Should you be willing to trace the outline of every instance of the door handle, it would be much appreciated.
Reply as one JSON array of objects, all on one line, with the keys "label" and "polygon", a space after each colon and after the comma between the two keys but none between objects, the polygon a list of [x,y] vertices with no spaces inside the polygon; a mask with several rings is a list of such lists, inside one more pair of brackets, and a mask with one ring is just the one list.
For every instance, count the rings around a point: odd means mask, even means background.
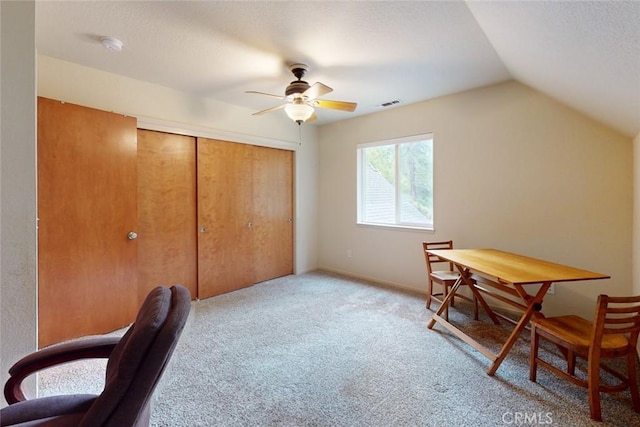
[{"label": "door handle", "polygon": [[130,240],[134,240],[137,239],[138,235],[134,232],[132,231],[127,234],[127,238]]}]

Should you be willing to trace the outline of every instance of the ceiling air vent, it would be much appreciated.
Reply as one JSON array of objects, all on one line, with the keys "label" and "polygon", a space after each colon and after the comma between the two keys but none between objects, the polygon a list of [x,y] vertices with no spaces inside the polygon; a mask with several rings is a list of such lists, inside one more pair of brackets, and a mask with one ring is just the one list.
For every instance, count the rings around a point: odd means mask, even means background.
[{"label": "ceiling air vent", "polygon": [[382,108],[389,107],[395,105],[397,105],[401,103],[403,101],[399,100],[392,100],[394,101],[385,102],[379,105],[379,107],[384,107]]}]

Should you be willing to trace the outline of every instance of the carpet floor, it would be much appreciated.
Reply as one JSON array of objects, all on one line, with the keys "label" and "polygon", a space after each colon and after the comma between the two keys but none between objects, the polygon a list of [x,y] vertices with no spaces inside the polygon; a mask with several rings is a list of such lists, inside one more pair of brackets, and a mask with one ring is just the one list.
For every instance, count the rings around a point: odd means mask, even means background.
[{"label": "carpet floor", "polygon": [[[528,425],[624,427],[640,426],[640,414],[633,412],[629,393],[606,394],[602,396],[603,424],[591,421],[586,391],[539,368],[537,383],[528,380],[529,335],[524,333],[493,377],[486,375],[490,361],[437,324],[432,331],[425,327],[433,312],[425,309],[422,295],[325,272],[314,272],[303,275],[282,277],[227,294],[194,302],[188,323],[155,395],[151,421],[153,426],[385,426],[519,426]],[[100,392],[103,385],[104,361],[85,361],[50,370],[39,375],[40,396],[73,392]],[[500,348],[511,328],[509,324],[494,326],[483,312],[479,321],[473,320],[470,305],[456,301],[456,307],[450,311],[450,321],[494,351]],[[546,358],[561,363],[559,353],[545,346]]]}]

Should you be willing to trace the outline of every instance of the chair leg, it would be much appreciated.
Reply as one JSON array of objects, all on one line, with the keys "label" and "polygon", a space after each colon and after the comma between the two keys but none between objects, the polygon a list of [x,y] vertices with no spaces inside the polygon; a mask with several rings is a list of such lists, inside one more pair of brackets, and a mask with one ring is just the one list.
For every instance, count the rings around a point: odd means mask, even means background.
[{"label": "chair leg", "polygon": [[426,304],[426,308],[429,309],[432,301],[433,285],[431,280],[429,279],[428,278],[427,285]]},{"label": "chair leg", "polygon": [[[451,299],[450,307],[455,307],[455,295],[453,295]],[[450,287],[449,286],[445,286],[445,296],[450,291]]]},{"label": "chair leg", "polygon": [[536,326],[531,324],[531,337],[530,364],[530,368],[529,379],[534,382],[536,381],[537,371],[537,362],[536,360],[538,356],[539,336],[536,332]]},{"label": "chair leg", "polygon": [[[444,301],[444,300],[448,294],[449,294],[450,290],[449,286],[447,284],[443,284],[443,290],[442,301]],[[444,318],[447,322],[449,320],[448,315],[449,311],[449,305],[446,305],[444,311]],[[452,297],[450,301],[451,301],[451,306],[453,306],[454,298]]]},{"label": "chair leg", "polygon": [[637,374],[637,357],[635,351],[631,351],[628,355],[627,365],[628,369],[627,373],[628,373],[629,388],[631,394],[633,407],[636,412],[640,412],[640,395],[638,387]]},{"label": "chair leg", "polygon": [[588,388],[590,412],[591,419],[598,421],[602,421],[600,394],[600,359],[599,355],[593,357],[590,353],[588,364]]},{"label": "chair leg", "polygon": [[479,315],[478,302],[477,298],[474,294],[473,296],[474,310],[474,320],[478,320],[479,319]]},{"label": "chair leg", "polygon": [[575,376],[575,366],[576,356],[574,351],[568,350],[566,355],[567,361],[567,371],[571,376]]}]

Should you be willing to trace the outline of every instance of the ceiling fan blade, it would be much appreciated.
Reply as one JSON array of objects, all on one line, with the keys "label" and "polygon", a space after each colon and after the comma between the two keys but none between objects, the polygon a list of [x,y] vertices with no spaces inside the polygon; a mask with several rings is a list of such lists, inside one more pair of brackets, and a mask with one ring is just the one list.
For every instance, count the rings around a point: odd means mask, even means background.
[{"label": "ceiling fan blade", "polygon": [[333,89],[319,82],[317,82],[306,90],[303,94],[308,99],[312,100],[324,95],[333,91]]},{"label": "ceiling fan blade", "polygon": [[357,103],[338,101],[315,99],[312,104],[317,107],[322,108],[338,110],[352,112],[356,109]]},{"label": "ceiling fan blade", "polygon": [[284,108],[286,104],[282,104],[280,105],[263,110],[253,113],[253,115],[260,115],[268,113]]},{"label": "ceiling fan blade", "polygon": [[312,122],[318,119],[317,114],[316,116],[315,112],[304,122],[307,123]]},{"label": "ceiling fan blade", "polygon": [[284,99],[284,97],[282,96],[271,94],[263,92],[255,91],[245,91],[245,93],[254,94],[256,94],[268,96],[280,99]]}]

